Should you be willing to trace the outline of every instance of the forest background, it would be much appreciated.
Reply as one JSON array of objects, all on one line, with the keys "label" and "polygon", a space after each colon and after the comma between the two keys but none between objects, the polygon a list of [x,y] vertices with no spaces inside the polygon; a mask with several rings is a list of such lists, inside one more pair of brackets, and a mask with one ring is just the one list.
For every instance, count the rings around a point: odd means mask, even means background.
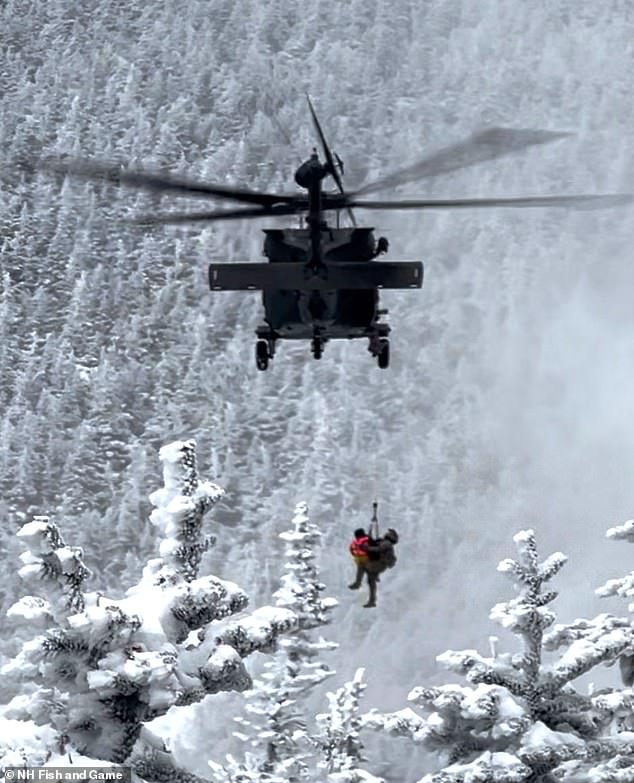
[{"label": "forest background", "polygon": [[[283,549],[277,537],[302,499],[323,532],[322,578],[341,603],[328,636],[341,644],[332,661],[342,683],[362,664],[368,672],[368,704],[397,709],[411,685],[437,677],[435,655],[449,647],[480,647],[490,630],[485,619],[501,588],[493,566],[508,553],[511,535],[522,526],[535,528],[542,551],[564,550],[571,562],[560,577],[559,615],[571,617],[607,608],[593,600],[591,588],[629,567],[627,548],[603,543],[604,528],[631,515],[633,405],[630,386],[634,342],[631,315],[633,213],[627,209],[598,212],[450,213],[357,215],[391,240],[391,257],[423,259],[427,273],[423,292],[386,293],[393,333],[393,367],[380,373],[360,343],[331,344],[318,364],[303,345],[283,345],[269,373],[255,372],[252,331],[261,318],[257,295],[213,294],[206,290],[207,261],[259,259],[262,236],[254,223],[149,232],[123,223],[123,217],[157,207],[156,198],[21,173],[14,161],[52,153],[74,153],[161,166],[217,181],[284,190],[314,142],[303,95],[309,90],[334,147],[346,162],[346,183],[351,188],[484,126],[540,127],[576,133],[562,142],[401,191],[400,195],[465,196],[632,190],[634,160],[630,76],[634,62],[634,12],[629,3],[378,2],[220,2],[76,3],[13,0],[0,10],[1,291],[0,300],[0,508],[3,557],[10,563],[19,549],[13,533],[35,513],[49,513],[84,551],[98,588],[116,592],[124,573],[138,573],[152,546],[147,495],[160,484],[157,448],[175,438],[196,437],[201,472],[228,490],[214,514],[219,542],[204,564],[213,573],[237,579],[257,604],[267,603],[281,572]],[[382,584],[379,611],[369,614],[345,588],[350,572],[346,549],[351,530],[369,520],[371,497],[381,500],[382,523],[401,534],[399,567]],[[3,610],[19,596],[16,581],[2,583]]]}]

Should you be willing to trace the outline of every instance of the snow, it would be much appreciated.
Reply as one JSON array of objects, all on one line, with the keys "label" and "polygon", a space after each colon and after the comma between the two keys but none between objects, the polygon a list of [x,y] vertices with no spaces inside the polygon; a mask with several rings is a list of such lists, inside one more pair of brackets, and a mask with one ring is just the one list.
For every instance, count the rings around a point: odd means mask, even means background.
[{"label": "snow", "polygon": [[[435,716],[433,715],[426,721],[421,719],[412,708],[408,707],[387,715],[382,714],[374,709],[362,716],[362,724],[364,728],[382,729],[391,734],[409,736],[415,742],[421,741],[425,737],[428,726],[433,728]],[[435,724],[439,726],[439,719]]]},{"label": "snow", "polygon": [[[579,639],[572,642],[570,645],[557,660],[556,667],[557,671],[562,671],[573,668],[586,659],[594,657],[597,651],[597,641],[591,641],[584,639]],[[599,643],[608,645],[612,643],[626,643],[630,634],[619,630],[615,630],[603,636]]]},{"label": "snow", "polygon": [[25,596],[11,606],[7,611],[7,617],[11,619],[15,624],[25,624],[29,625],[33,628],[43,628],[52,619],[50,603],[42,598],[31,596]]},{"label": "snow", "polygon": [[496,730],[503,734],[506,730],[508,721],[525,717],[526,711],[511,695],[506,688],[495,685],[479,684],[471,692],[466,694],[461,706],[461,712],[464,717],[476,719],[490,714],[490,701],[494,701],[496,714]]},{"label": "snow", "polygon": [[[133,626],[126,623],[119,623],[117,618],[122,617],[119,613],[117,602],[104,602],[102,606],[87,606],[84,612],[70,616],[68,622],[70,628],[81,632],[90,647],[98,647],[104,642],[110,640],[113,633],[119,637],[118,642],[125,644],[130,642],[135,630]],[[138,620],[138,616],[131,619]]]},{"label": "snow", "polygon": [[173,469],[173,466],[180,464],[183,458],[183,452],[187,450],[191,450],[195,449],[196,444],[195,440],[191,439],[186,441],[173,441],[161,447],[159,451],[159,458],[164,464],[164,471],[167,470],[170,478],[174,476],[177,480],[174,488],[178,489],[180,478],[180,471]]},{"label": "snow", "polygon": [[626,690],[603,693],[592,697],[592,702],[596,707],[607,712],[614,712],[624,708],[630,711],[634,708],[634,694],[630,688]]},{"label": "snow", "polygon": [[541,578],[545,579],[549,579],[557,573],[565,565],[568,560],[567,556],[561,552],[555,552],[549,556],[540,564],[539,573]]},{"label": "snow", "polygon": [[358,769],[329,773],[326,780],[330,783],[385,783],[385,779],[375,776],[364,770],[356,768]]},{"label": "snow", "polygon": [[515,571],[517,564],[512,558],[508,558],[501,561],[500,562],[497,567],[497,570],[504,573],[511,573]]},{"label": "snow", "polygon": [[59,564],[61,572],[66,575],[71,575],[79,572],[83,567],[81,560],[83,556],[83,552],[81,548],[75,548],[67,546],[55,548],[55,556]]},{"label": "snow", "polygon": [[521,550],[525,549],[525,547],[533,542],[535,537],[535,533],[533,529],[525,529],[517,532],[513,537],[513,541],[517,544],[519,549]]},{"label": "snow", "polygon": [[175,574],[164,584],[153,584],[157,574],[164,573],[155,561],[140,583],[131,588],[125,598],[117,601],[101,599],[99,605],[93,602],[97,600],[94,595],[84,613],[69,617],[71,628],[90,630],[90,644],[94,643],[95,635],[108,632],[108,626],[113,612],[119,611],[130,617],[136,618],[139,627],[135,631],[135,638],[149,649],[159,647],[167,649],[174,643],[187,637],[189,631],[183,627],[183,620],[176,617],[173,610],[180,607],[187,608],[190,613],[198,611],[212,613],[203,621],[207,622],[215,617],[223,617],[245,606],[248,597],[236,583],[211,576],[201,578],[187,583]]},{"label": "snow", "polygon": [[204,665],[200,667],[199,674],[209,692],[214,693],[225,690],[246,690],[251,686],[252,682],[243,662],[241,652],[231,645],[218,640],[218,644]]},{"label": "snow", "polygon": [[233,639],[242,655],[253,649],[266,649],[271,645],[275,643],[278,630],[289,630],[297,624],[296,614],[290,610],[279,607],[265,606],[255,610],[249,615],[227,624],[218,634],[218,638],[224,640]]},{"label": "snow", "polygon": [[472,661],[483,661],[482,656],[474,649],[458,651],[448,650],[436,656],[436,660],[448,669],[459,672],[465,671]]},{"label": "snow", "polygon": [[633,542],[634,540],[634,520],[630,519],[621,525],[609,528],[606,532],[606,537],[612,539],[621,539]]},{"label": "snow", "polygon": [[8,766],[24,766],[24,761],[27,757],[31,765],[43,765],[47,760],[51,751],[58,746],[58,734],[51,726],[39,725],[32,721],[16,720],[0,717],[0,767],[4,768]]},{"label": "snow", "polygon": [[115,650],[103,656],[98,663],[99,669],[88,671],[87,676],[89,687],[97,691],[104,697],[119,691],[121,681],[134,685],[139,690],[149,685],[150,702],[155,708],[165,709],[174,702],[180,689],[175,674],[177,659],[175,652],[170,656],[154,651],[145,651],[139,650],[129,651]]},{"label": "snow", "polygon": [[557,749],[563,747],[576,747],[581,751],[585,751],[585,742],[574,734],[567,732],[554,731],[550,729],[541,721],[537,721],[522,735],[522,751],[527,753],[534,752],[542,753],[544,749]]},{"label": "snow", "polygon": [[211,482],[198,480],[197,476],[193,473],[195,484],[187,489],[187,494],[181,494],[183,487],[183,480],[188,477],[189,466],[185,466],[184,462],[189,459],[195,468],[195,449],[196,443],[194,439],[186,441],[176,441],[162,447],[159,452],[159,457],[163,464],[163,474],[164,486],[150,495],[150,502],[157,507],[150,515],[150,520],[153,524],[163,528],[164,535],[171,536],[178,532],[175,525],[186,514],[192,510],[203,500],[216,501],[224,494],[224,490]]},{"label": "snow", "polygon": [[51,544],[49,534],[49,525],[47,517],[35,517],[31,522],[27,523],[20,528],[16,534],[31,551],[38,554],[48,554],[51,550]]},{"label": "snow", "polygon": [[113,767],[113,761],[86,756],[74,750],[62,754],[58,753],[52,753],[46,762],[41,766],[48,767],[59,767],[72,769],[73,766],[78,767]]},{"label": "snow", "polygon": [[527,605],[520,599],[513,599],[510,601],[497,604],[490,611],[490,618],[505,628],[511,630],[528,629],[534,624],[536,616],[540,618],[541,627],[546,628],[553,624],[556,619],[555,613],[546,607],[535,607]]},{"label": "snow", "polygon": [[[525,765],[514,755],[504,752],[494,752],[486,751],[469,763],[454,763],[443,769],[445,783],[520,783],[528,778],[531,773],[530,768]],[[433,775],[427,775],[419,783],[428,783],[432,780]]]}]

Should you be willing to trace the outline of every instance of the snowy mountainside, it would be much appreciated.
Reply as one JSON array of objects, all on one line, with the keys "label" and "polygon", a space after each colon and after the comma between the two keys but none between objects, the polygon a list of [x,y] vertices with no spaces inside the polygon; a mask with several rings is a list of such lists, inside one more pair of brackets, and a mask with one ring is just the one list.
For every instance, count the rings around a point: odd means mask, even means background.
[{"label": "snowy mountainside", "polygon": [[[157,447],[177,437],[196,437],[202,470],[228,490],[216,513],[218,545],[207,561],[214,573],[236,579],[263,604],[276,586],[283,552],[275,534],[286,527],[294,502],[305,499],[324,533],[323,577],[341,605],[331,632],[342,645],[333,664],[343,678],[366,665],[369,701],[396,707],[414,680],[434,676],[434,655],[452,645],[478,645],[487,633],[480,623],[499,588],[490,573],[517,527],[533,526],[546,547],[570,553],[569,586],[599,584],[616,564],[601,540],[605,522],[631,515],[632,402],[627,390],[634,345],[629,301],[633,215],[626,208],[607,212],[502,212],[356,215],[391,240],[391,257],[423,259],[427,275],[423,291],[384,294],[393,328],[393,368],[379,373],[360,342],[331,344],[318,364],[302,345],[283,345],[269,373],[254,370],[252,330],[261,318],[256,295],[212,294],[206,290],[206,261],[259,259],[262,236],[256,224],[145,232],[121,219],[159,206],[155,197],[20,173],[13,163],[39,154],[78,153],[158,165],[252,187],[289,188],[295,167],[313,144],[302,92],[309,90],[334,147],[345,160],[349,186],[413,161],[426,150],[460,139],[483,124],[562,129],[577,135],[544,148],[401,190],[403,194],[474,196],[632,189],[634,162],[631,91],[633,10],[626,3],[482,4],[472,0],[327,3],[190,2],[185,15],[175,0],[131,4],[32,0],[5,4],[0,14],[2,65],[0,80],[2,222],[0,314],[0,467],[3,546],[14,552],[13,533],[34,512],[61,518],[103,587],[115,591],[123,568],[136,568],[150,546],[147,494],[158,484]],[[399,566],[382,581],[378,610],[370,616],[345,588],[351,570],[346,550],[351,529],[368,521],[372,496],[379,498],[382,523],[400,531]],[[6,605],[17,598],[13,583],[3,585]],[[293,149],[284,144],[278,124],[291,134]]]}]

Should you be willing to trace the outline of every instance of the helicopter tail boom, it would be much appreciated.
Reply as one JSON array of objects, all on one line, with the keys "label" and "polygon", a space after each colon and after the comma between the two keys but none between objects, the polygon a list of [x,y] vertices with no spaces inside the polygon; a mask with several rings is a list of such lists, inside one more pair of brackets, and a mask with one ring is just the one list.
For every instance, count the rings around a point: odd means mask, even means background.
[{"label": "helicopter tail boom", "polygon": [[316,270],[295,262],[213,264],[209,265],[209,281],[210,289],[215,291],[224,290],[236,291],[241,290],[299,290],[303,291],[348,289],[356,290],[421,288],[423,283],[423,262],[409,261],[392,262],[370,261],[368,262],[350,262],[326,263]]}]

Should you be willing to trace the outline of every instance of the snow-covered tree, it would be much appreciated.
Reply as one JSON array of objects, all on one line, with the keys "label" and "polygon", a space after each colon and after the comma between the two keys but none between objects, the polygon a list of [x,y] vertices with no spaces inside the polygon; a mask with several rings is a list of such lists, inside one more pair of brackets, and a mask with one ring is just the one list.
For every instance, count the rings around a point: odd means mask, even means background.
[{"label": "snow-covered tree", "polygon": [[56,525],[44,516],[24,525],[18,534],[29,550],[21,556],[20,577],[47,597],[26,596],[9,610],[11,620],[42,632],[24,643],[19,654],[2,668],[2,675],[24,682],[24,690],[1,710],[0,765],[51,763],[80,754],[96,760],[129,764],[146,780],[190,779],[189,774],[175,768],[168,753],[156,746],[144,724],[176,705],[187,705],[219,691],[247,689],[252,683],[242,659],[254,651],[274,651],[278,636],[294,627],[297,621],[292,611],[281,607],[264,607],[234,619],[248,604],[247,596],[236,584],[213,576],[198,577],[201,554],[211,541],[202,536],[202,519],[224,492],[218,487],[197,477],[194,441],[172,443],[160,450],[165,486],[150,497],[156,507],[151,518],[160,535],[159,557],[147,563],[141,579],[121,600],[109,599],[98,592],[86,593],[81,590],[88,574],[79,549],[66,546]]},{"label": "snow-covered tree", "polygon": [[[600,597],[610,597],[615,596],[630,599],[634,598],[634,570],[623,577],[611,579],[595,591]],[[622,525],[609,528],[606,533],[606,537],[615,540],[624,540],[634,544],[634,520],[629,520]],[[619,660],[622,678],[625,685],[630,687],[634,682],[634,651],[626,651],[621,655]],[[630,612],[634,611],[634,601],[627,606]]]},{"label": "snow-covered tree", "polygon": [[248,718],[236,718],[241,730],[234,734],[250,745],[250,750],[240,762],[230,755],[223,766],[211,761],[210,766],[219,780],[236,781],[249,774],[263,776],[253,779],[295,781],[308,778],[306,759],[310,748],[307,742],[307,728],[309,717],[306,713],[305,700],[309,691],[335,673],[321,658],[322,653],[336,648],[337,644],[315,636],[316,629],[329,623],[331,610],[338,604],[334,598],[323,597],[325,586],[319,579],[318,550],[321,534],[319,527],[310,521],[306,503],[299,503],[295,509],[292,529],[281,533],[280,538],[286,542],[285,555],[287,559],[281,587],[274,594],[276,606],[293,612],[298,620],[296,628],[279,640],[280,650],[272,660],[265,662],[261,676],[255,680],[253,689],[246,693]]},{"label": "snow-covered tree", "polygon": [[[630,647],[622,652],[619,658],[620,672],[625,688],[600,695],[596,698],[596,707],[601,710],[605,720],[610,722],[611,733],[617,740],[634,739],[634,693],[631,687],[634,683],[634,648]],[[634,781],[634,752],[626,747],[608,759],[600,761],[584,770],[588,783],[625,783]],[[634,604],[631,600],[634,595],[634,570],[624,576],[610,579],[594,592],[601,597],[622,597],[630,600],[628,607],[630,612],[634,611]],[[607,537],[613,540],[621,540],[634,543],[634,520],[629,520],[622,525],[609,528],[606,533]],[[588,630],[583,627],[580,631],[587,640]]]},{"label": "snow-covered tree", "polygon": [[[573,681],[599,664],[614,661],[631,646],[634,639],[628,622],[606,615],[552,628],[556,616],[549,607],[558,594],[546,586],[566,562],[566,556],[557,552],[540,563],[533,532],[527,529],[514,536],[519,558],[502,560],[497,569],[512,578],[519,595],[493,607],[490,617],[520,639],[521,647],[519,653],[500,653],[497,648],[497,638],[491,637],[491,653],[486,657],[474,650],[448,651],[437,657],[446,668],[467,678],[469,686],[453,684],[430,688],[418,687],[410,691],[409,700],[423,708],[423,717],[410,708],[386,716],[373,711],[364,717],[365,725],[408,737],[439,753],[445,764],[440,772],[423,777],[424,783],[520,783],[544,783],[572,779],[588,761],[611,758],[620,750],[627,752],[634,738],[634,734],[608,735],[606,713],[611,698],[605,693],[583,695],[572,686]],[[547,651],[565,647],[557,659]]]},{"label": "snow-covered tree", "polygon": [[364,760],[362,752],[363,744],[360,738],[360,731],[362,727],[362,717],[359,713],[359,701],[366,686],[363,681],[364,669],[360,668],[356,672],[352,680],[334,692],[327,693],[329,707],[328,712],[317,715],[318,732],[310,739],[320,752],[321,760],[317,766],[327,772],[327,780],[331,783],[385,783],[384,779],[376,777],[359,766]]}]

